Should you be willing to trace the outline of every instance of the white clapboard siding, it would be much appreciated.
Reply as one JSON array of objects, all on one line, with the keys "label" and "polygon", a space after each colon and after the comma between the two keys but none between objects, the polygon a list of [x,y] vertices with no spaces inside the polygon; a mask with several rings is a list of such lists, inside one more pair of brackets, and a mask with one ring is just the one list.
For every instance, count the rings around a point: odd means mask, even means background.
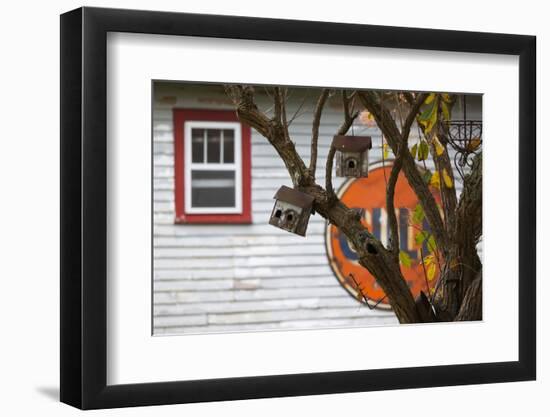
[{"label": "white clapboard siding", "polygon": [[[231,109],[231,102],[214,87],[200,87],[184,84],[161,83],[156,85],[153,112],[153,223],[154,334],[168,334],[299,329],[310,328],[396,324],[395,316],[391,312],[363,307],[340,286],[328,264],[324,237],[326,222],[318,215],[312,216],[305,238],[276,229],[267,223],[273,206],[273,195],[281,185],[293,185],[283,163],[265,138],[253,130],[251,138],[252,171],[251,176],[252,198],[252,225],[174,225],[174,145],[173,108]],[[342,122],[342,112],[337,101],[329,101],[324,110],[319,131],[317,182],[324,184],[326,156],[333,136]],[[309,163],[312,113],[315,105],[315,94],[311,94],[290,128],[290,135],[305,163]],[[382,161],[382,140],[380,130],[355,123],[353,134],[373,136],[373,148],[370,155],[371,162]],[[296,90],[289,101],[288,112],[290,118],[302,102],[305,93]],[[260,109],[270,109],[269,98],[259,95],[257,101]],[[333,183],[337,189],[345,179],[333,177]],[[410,143],[416,142],[418,133],[413,129]],[[457,179],[457,193],[461,192],[461,185]]]},{"label": "white clapboard siding", "polygon": [[288,288],[266,289],[260,288],[253,291],[249,290],[208,291],[175,291],[169,292],[155,291],[154,298],[154,303],[174,303],[191,302],[195,303],[216,301],[241,300],[274,300],[282,298],[287,299],[293,298],[316,297],[333,297],[336,293],[332,287],[323,287],[311,288]]},{"label": "white clapboard siding", "polygon": [[[317,328],[348,328],[370,326],[395,325],[397,321],[393,315],[373,317],[366,315],[364,317],[339,319],[327,318],[308,320],[288,320],[279,322],[265,323],[243,323],[226,325],[207,325],[208,333],[252,332],[254,331],[285,330]],[[155,334],[162,335],[173,335],[203,333],[205,332],[205,326],[168,327],[156,326]]]},{"label": "white clapboard siding", "polygon": [[223,276],[238,279],[273,277],[304,276],[310,275],[315,276],[332,274],[332,272],[328,264],[321,266],[296,266],[290,267],[286,266],[282,266],[275,268],[266,267],[244,268],[235,268],[222,271],[215,269],[210,269],[207,265],[202,269],[191,269],[187,268],[173,269],[155,269],[153,275],[155,280],[186,279],[218,279]]},{"label": "white clapboard siding", "polygon": [[180,249],[193,248],[198,250],[204,248],[240,248],[244,247],[250,250],[265,246],[287,247],[298,246],[317,245],[324,242],[323,237],[319,235],[315,236],[308,235],[304,241],[298,242],[293,235],[277,233],[273,235],[262,235],[258,236],[252,235],[241,235],[225,237],[215,236],[203,236],[195,238],[189,237],[159,237],[154,239],[153,244],[155,249],[159,248],[175,248]]},{"label": "white clapboard siding", "polygon": [[294,244],[263,246],[257,246],[253,245],[217,248],[215,255],[209,247],[201,248],[196,248],[192,251],[187,248],[173,248],[155,247],[153,255],[155,259],[184,259],[218,257],[259,257],[272,256],[276,255],[280,256],[284,255],[295,256],[297,252],[304,255],[324,255],[325,252],[323,246],[317,243],[309,244],[302,243],[298,245]]},{"label": "white clapboard siding", "polygon": [[358,306],[346,293],[336,297],[310,298],[300,298],[269,300],[230,302],[214,302],[171,304],[156,304],[154,307],[154,316],[160,316],[199,315],[205,313],[228,313],[249,312],[272,311],[302,309],[320,309],[350,307],[356,308],[361,311],[370,316],[388,316],[382,310],[370,310],[365,306]]}]

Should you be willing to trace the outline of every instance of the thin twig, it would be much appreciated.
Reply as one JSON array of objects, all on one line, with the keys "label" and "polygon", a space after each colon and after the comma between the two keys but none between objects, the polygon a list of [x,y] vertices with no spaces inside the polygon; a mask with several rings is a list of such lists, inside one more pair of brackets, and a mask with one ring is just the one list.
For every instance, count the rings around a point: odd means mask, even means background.
[{"label": "thin twig", "polygon": [[288,126],[290,126],[297,117],[299,117],[301,109],[302,109],[309,95],[309,90],[306,90],[306,93],[303,98],[300,104],[297,109],[289,120],[288,122]]},{"label": "thin twig", "polygon": [[375,309],[378,305],[382,303],[387,297],[387,295],[376,301],[374,305],[370,305],[369,301],[374,301],[374,299],[372,299],[367,295],[365,291],[357,281],[352,273],[349,274],[349,275],[353,281],[355,286],[356,291],[357,291],[362,298],[364,302],[365,305],[371,310]]},{"label": "thin twig", "polygon": [[[344,121],[338,130],[337,135],[345,135],[353,124],[359,113],[357,110],[352,115],[351,110],[354,104],[354,100],[350,101],[343,89],[342,93],[342,97],[344,108]],[[336,198],[332,183],[332,179],[333,163],[336,150],[331,143],[327,157],[327,161],[325,169],[325,188],[330,199],[335,200]]]},{"label": "thin twig", "polygon": [[316,108],[315,108],[312,126],[311,147],[311,152],[309,168],[310,174],[315,179],[316,166],[317,162],[318,142],[320,122],[323,109],[328,97],[329,93],[329,89],[323,89],[317,102]]}]

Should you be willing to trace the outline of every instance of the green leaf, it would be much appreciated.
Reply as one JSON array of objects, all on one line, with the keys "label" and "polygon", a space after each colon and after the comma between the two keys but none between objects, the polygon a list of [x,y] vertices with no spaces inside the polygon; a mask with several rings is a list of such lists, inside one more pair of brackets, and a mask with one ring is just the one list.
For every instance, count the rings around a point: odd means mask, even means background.
[{"label": "green leaf", "polygon": [[425,170],[422,175],[424,180],[426,184],[429,184],[431,180],[432,174],[429,170]]},{"label": "green leaf", "polygon": [[432,114],[436,108],[435,104],[432,99],[428,104],[430,104],[420,115],[418,118],[420,121],[427,121],[431,119],[432,115]]},{"label": "green leaf", "polygon": [[424,231],[420,231],[417,235],[416,233],[415,240],[416,244],[420,246],[426,239],[430,235],[428,232]]},{"label": "green leaf", "polygon": [[437,248],[434,236],[432,235],[430,235],[427,241],[427,246],[429,250],[429,251],[433,253]]},{"label": "green leaf", "polygon": [[429,148],[428,143],[424,140],[422,140],[419,145],[418,152],[418,161],[423,161],[427,159],[429,154]]},{"label": "green leaf", "polygon": [[411,259],[408,253],[404,251],[400,251],[399,254],[399,259],[401,264],[406,267],[411,267]]},{"label": "green leaf", "polygon": [[418,119],[420,123],[425,127],[425,133],[429,133],[437,121],[439,102],[437,95],[431,104],[431,105],[422,112]]},{"label": "green leaf", "polygon": [[418,144],[414,144],[410,150],[411,154],[414,160],[415,159],[416,159],[417,152],[418,146]]},{"label": "green leaf", "polygon": [[435,125],[437,121],[437,117],[438,113],[436,109],[431,115],[431,116],[426,126],[425,132],[428,133],[432,130]]},{"label": "green leaf", "polygon": [[417,204],[414,209],[413,213],[412,220],[414,224],[421,224],[424,219],[425,214],[423,208],[420,204]]}]

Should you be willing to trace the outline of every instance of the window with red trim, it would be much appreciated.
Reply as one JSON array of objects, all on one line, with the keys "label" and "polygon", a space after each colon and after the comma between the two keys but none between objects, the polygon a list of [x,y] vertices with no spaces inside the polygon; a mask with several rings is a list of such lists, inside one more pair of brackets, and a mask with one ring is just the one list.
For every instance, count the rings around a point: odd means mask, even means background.
[{"label": "window with red trim", "polygon": [[175,168],[175,195],[176,223],[251,223],[251,200],[250,127],[240,122],[234,111],[216,110],[174,109]]}]

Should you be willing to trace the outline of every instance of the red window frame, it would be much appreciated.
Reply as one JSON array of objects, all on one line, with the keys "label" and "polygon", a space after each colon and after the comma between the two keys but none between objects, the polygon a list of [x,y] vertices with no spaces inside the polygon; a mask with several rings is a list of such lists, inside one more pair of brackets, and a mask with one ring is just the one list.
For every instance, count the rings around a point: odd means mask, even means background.
[{"label": "red window frame", "polygon": [[247,125],[241,122],[241,134],[242,192],[242,212],[234,214],[190,214],[185,212],[185,196],[184,189],[185,179],[184,152],[185,130],[184,125],[188,121],[240,122],[234,110],[186,109],[173,109],[174,131],[174,144],[175,166],[174,178],[175,184],[175,224],[246,224],[252,222],[251,207],[251,128]]}]

